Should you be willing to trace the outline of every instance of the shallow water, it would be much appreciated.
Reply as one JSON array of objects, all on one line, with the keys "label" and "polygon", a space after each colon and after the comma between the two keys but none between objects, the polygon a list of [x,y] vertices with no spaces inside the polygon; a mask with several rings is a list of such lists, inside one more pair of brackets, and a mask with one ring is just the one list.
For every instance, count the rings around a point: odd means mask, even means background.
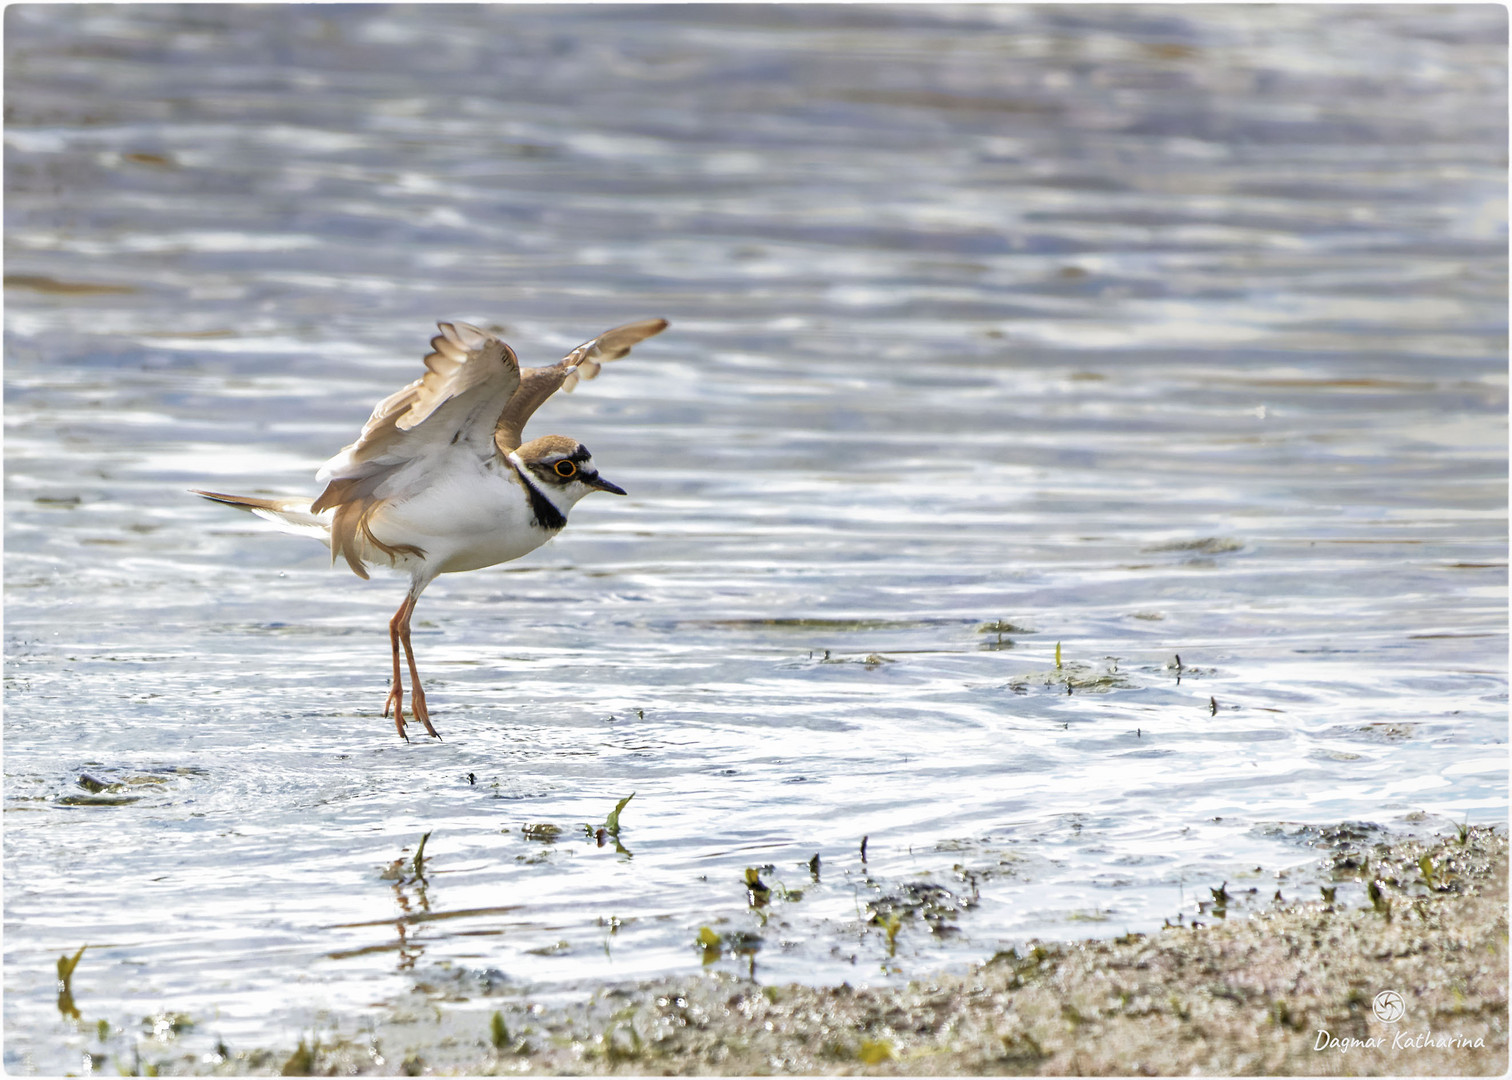
[{"label": "shallow water", "polygon": [[[179,1050],[288,1046],[320,1024],[362,1018],[420,983],[442,999],[497,993],[573,994],[602,980],[697,969],[702,926],[725,936],[711,966],[768,980],[882,982],[976,961],[1030,937],[1114,934],[1194,917],[1222,881],[1243,907],[1312,890],[1314,826],[1355,819],[1428,830],[1507,817],[1505,11],[1494,7],[72,8],[7,8],[5,1059],[9,1072],[108,1067]],[[436,318],[502,325],[527,363],[549,361],[606,326],[654,314],[674,325],[578,392],[549,402],[531,429],[577,435],[630,498],[586,500],[561,538],[517,564],[436,581],[419,604],[414,637],[442,742],[401,743],[385,719],[386,629],[403,584],[332,571],[321,547],[186,495],[185,488],[314,493],[313,470],[353,436],[375,401],[414,376]],[[88,944],[71,984],[83,1027],[59,1009],[54,962]],[[617,847],[587,832],[629,794]],[[893,950],[871,911],[900,914]],[[747,867],[773,891],[753,907]],[[427,833],[423,882],[408,862]]]}]

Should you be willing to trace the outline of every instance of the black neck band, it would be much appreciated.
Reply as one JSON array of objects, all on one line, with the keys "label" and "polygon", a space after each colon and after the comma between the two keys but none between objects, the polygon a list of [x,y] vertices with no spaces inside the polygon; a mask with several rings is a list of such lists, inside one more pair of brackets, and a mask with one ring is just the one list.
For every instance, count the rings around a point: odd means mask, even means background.
[{"label": "black neck band", "polygon": [[516,464],[512,459],[508,459],[515,470],[525,488],[532,507],[534,524],[549,531],[560,531],[567,523],[567,518],[556,506],[535,484],[525,469]]}]

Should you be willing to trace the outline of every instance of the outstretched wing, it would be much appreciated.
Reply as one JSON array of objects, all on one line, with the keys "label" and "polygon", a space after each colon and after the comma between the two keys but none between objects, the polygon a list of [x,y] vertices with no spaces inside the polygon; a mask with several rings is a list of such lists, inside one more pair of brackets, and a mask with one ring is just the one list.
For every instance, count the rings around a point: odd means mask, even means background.
[{"label": "outstretched wing", "polygon": [[603,363],[625,357],[635,345],[667,328],[668,320],[660,318],[640,321],[614,328],[577,347],[556,364],[548,367],[522,369],[519,389],[509,400],[498,420],[494,434],[497,445],[506,452],[517,448],[522,444],[524,427],[538,407],[559,388],[571,391],[580,379],[591,379],[597,376]]},{"label": "outstretched wing", "polygon": [[408,465],[443,455],[447,449],[460,443],[484,456],[494,453],[493,434],[495,422],[521,384],[521,374],[515,353],[500,339],[468,323],[437,323],[441,333],[430,340],[432,350],[424,359],[426,374],[378,403],[357,440],[326,462],[316,477],[328,485],[310,508],[313,514],[334,507],[336,511],[331,528],[332,557],[344,556],[357,575],[367,577],[360,555],[359,536],[392,556],[404,550],[379,543],[366,526],[373,510],[391,493],[385,485]]}]

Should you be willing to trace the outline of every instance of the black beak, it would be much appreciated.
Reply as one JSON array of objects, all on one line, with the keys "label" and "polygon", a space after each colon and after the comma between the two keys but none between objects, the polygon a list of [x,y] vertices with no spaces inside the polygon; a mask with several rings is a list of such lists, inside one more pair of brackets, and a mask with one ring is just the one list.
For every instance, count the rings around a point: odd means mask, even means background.
[{"label": "black beak", "polygon": [[595,473],[593,476],[582,478],[582,482],[591,488],[619,495],[627,495],[625,490]]}]

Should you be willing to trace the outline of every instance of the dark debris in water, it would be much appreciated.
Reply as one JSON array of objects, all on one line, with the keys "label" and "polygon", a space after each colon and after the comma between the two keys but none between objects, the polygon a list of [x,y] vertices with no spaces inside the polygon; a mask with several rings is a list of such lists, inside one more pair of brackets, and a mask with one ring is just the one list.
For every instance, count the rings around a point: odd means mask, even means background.
[{"label": "dark debris in water", "polygon": [[548,957],[567,955],[573,952],[572,944],[565,940],[559,940],[544,946],[524,950],[529,954]]},{"label": "dark debris in water", "polygon": [[969,890],[972,901],[976,900],[979,887],[982,883],[1023,875],[1025,867],[1025,854],[990,839],[966,838],[942,840],[933,847],[935,852],[957,856],[957,861],[950,868],[951,875],[961,888]]},{"label": "dark debris in water", "polygon": [[1414,737],[1419,725],[1412,722],[1373,722],[1353,727],[1341,727],[1330,729],[1327,734],[1343,735],[1370,742],[1390,743],[1404,741]]},{"label": "dark debris in water", "polygon": [[[1447,844],[1447,855],[1438,861],[1424,860],[1425,847],[1439,841],[1430,837],[1420,840],[1402,838],[1401,834],[1371,822],[1356,821],[1327,826],[1297,825],[1283,822],[1260,827],[1261,834],[1288,839],[1326,852],[1325,878],[1334,884],[1322,886],[1325,901],[1333,904],[1339,882],[1353,882],[1365,886],[1366,894],[1379,911],[1389,907],[1386,889],[1416,895],[1453,888],[1453,883],[1471,869],[1461,864],[1467,827],[1455,825],[1458,843]],[[1412,824],[1425,824],[1424,818],[1412,818]]]},{"label": "dark debris in water", "polygon": [[1354,821],[1326,826],[1281,822],[1256,826],[1261,835],[1287,839],[1297,843],[1334,852],[1346,852],[1366,850],[1374,846],[1385,844],[1391,835],[1387,829],[1373,822]]},{"label": "dark debris in water", "polygon": [[1006,620],[999,619],[979,624],[976,628],[976,632],[980,634],[1034,634],[1038,632],[1030,627],[1021,626]]},{"label": "dark debris in water", "polygon": [[884,926],[899,919],[922,920],[935,935],[957,932],[956,920],[974,904],[969,897],[958,896],[940,884],[924,881],[909,881],[898,888],[868,902],[867,907],[870,922]]},{"label": "dark debris in water", "polygon": [[181,777],[204,775],[206,770],[192,767],[163,767],[141,772],[91,763],[87,768],[75,774],[71,790],[66,790],[53,800],[56,805],[71,807],[106,807],[126,805],[138,802],[148,795],[168,791]]},{"label": "dark debris in water", "polygon": [[77,296],[133,293],[139,290],[134,286],[114,283],[68,281],[38,274],[6,274],[4,278],[4,288],[9,289],[22,289],[47,294]]},{"label": "dark debris in water", "polygon": [[1144,547],[1142,551],[1151,553],[1162,552],[1179,552],[1200,555],[1216,555],[1240,550],[1244,547],[1241,541],[1220,537],[1208,537],[1199,539],[1166,542]]},{"label": "dark debris in water", "polygon": [[1052,668],[1017,676],[1009,681],[1008,688],[1016,693],[1027,693],[1030,689],[1045,688],[1056,688],[1063,692],[1071,691],[1097,693],[1106,693],[1113,690],[1128,688],[1131,684],[1127,677],[1118,670],[1116,660],[1110,660],[1108,667],[1100,669],[1088,663],[1077,661],[1067,661],[1057,668]]},{"label": "dark debris in water", "polygon": [[895,659],[876,653],[870,653],[863,656],[846,655],[842,656],[834,655],[830,649],[823,649],[817,656],[812,651],[809,655],[809,659],[819,664],[860,664],[868,670],[875,670],[885,664],[897,663]]},{"label": "dark debris in water", "polygon": [[140,801],[141,796],[133,795],[107,795],[85,794],[83,795],[65,795],[56,800],[57,805],[79,807],[105,807],[125,805]]}]

